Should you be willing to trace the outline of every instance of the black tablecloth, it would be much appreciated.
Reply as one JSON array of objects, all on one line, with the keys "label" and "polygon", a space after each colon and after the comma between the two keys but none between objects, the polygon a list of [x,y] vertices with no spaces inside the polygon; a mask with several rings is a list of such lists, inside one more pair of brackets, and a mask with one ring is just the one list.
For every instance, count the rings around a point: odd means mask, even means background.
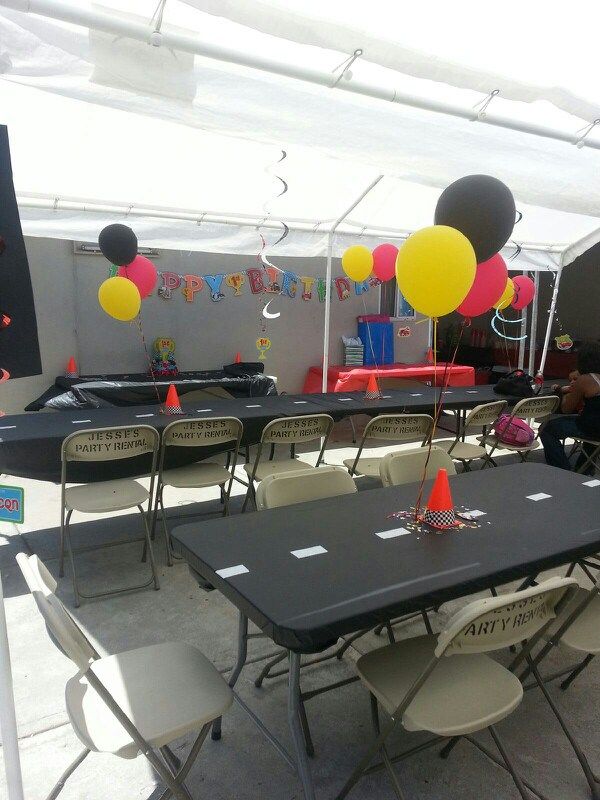
[{"label": "black tablecloth", "polygon": [[[589,478],[532,462],[463,474],[450,478],[454,505],[485,512],[476,528],[442,532],[412,532],[392,538],[379,538],[376,533],[406,526],[407,520],[387,518],[390,513],[415,507],[417,484],[374,490],[295,506],[175,527],[172,535],[174,550],[279,645],[302,652],[312,652],[345,634],[371,627],[390,618],[555,567],[600,550],[600,486],[585,486]],[[321,546],[326,553],[298,559],[291,551]],[[244,564],[247,572],[226,578],[218,576],[217,571]],[[540,492],[551,496],[537,501],[527,498]]]},{"label": "black tablecloth", "polygon": [[54,410],[77,409],[95,409],[104,407],[152,404],[164,402],[169,385],[175,383],[180,399],[193,390],[221,387],[236,397],[259,397],[278,394],[272,377],[259,374],[235,375],[225,370],[181,372],[173,379],[163,378],[157,379],[156,384],[145,374],[89,376],[76,378],[56,377],[54,385],[26,407],[24,411],[37,411],[47,407]]}]

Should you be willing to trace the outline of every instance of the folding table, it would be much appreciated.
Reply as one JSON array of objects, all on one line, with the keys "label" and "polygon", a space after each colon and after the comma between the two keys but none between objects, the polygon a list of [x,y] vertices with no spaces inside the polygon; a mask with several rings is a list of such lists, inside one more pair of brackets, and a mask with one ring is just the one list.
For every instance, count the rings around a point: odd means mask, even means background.
[{"label": "folding table", "polygon": [[441,533],[407,531],[407,520],[389,515],[414,508],[417,485],[378,489],[299,505],[292,510],[284,508],[178,526],[172,533],[174,551],[239,609],[238,660],[229,680],[233,687],[246,661],[249,620],[277,644],[289,651],[288,715],[296,764],[306,800],[314,800],[315,792],[303,741],[299,679],[301,654],[321,651],[346,634],[373,627],[389,619],[571,562],[600,551],[600,481],[533,462],[458,475],[450,479],[455,506],[484,513],[476,517],[477,527]]}]

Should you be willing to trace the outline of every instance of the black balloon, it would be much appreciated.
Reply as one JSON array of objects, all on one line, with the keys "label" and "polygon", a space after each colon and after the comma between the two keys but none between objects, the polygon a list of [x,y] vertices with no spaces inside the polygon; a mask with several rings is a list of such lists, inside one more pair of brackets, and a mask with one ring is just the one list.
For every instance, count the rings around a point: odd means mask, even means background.
[{"label": "black balloon", "polygon": [[504,183],[493,177],[486,175],[470,175],[453,182],[442,192],[436,207],[434,220],[436,224],[449,226],[458,230],[468,238],[475,251],[478,264],[484,262],[501,250],[511,236],[516,218],[515,202],[512,193]]},{"label": "black balloon", "polygon": [[98,239],[99,246],[102,253],[111,263],[119,266],[129,264],[136,258],[138,247],[138,243],[136,235],[131,228],[122,224],[111,224],[104,228],[100,233]]}]

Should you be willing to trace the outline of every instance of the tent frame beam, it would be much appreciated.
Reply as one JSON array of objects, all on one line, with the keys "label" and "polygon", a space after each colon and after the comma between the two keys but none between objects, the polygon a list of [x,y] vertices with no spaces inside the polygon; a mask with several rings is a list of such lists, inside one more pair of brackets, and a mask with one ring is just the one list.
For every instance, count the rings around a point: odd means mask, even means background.
[{"label": "tent frame beam", "polygon": [[587,137],[583,139],[576,131],[570,132],[544,125],[518,120],[496,112],[488,106],[484,115],[470,107],[444,100],[436,100],[389,87],[382,87],[375,83],[355,79],[339,81],[335,73],[316,70],[305,64],[290,64],[269,57],[262,52],[258,53],[238,50],[204,40],[194,33],[175,31],[163,26],[157,41],[149,21],[134,17],[118,17],[98,8],[88,8],[60,0],[0,0],[0,5],[25,13],[32,13],[106,33],[201,56],[319,85],[325,87],[463,119],[575,145],[600,150],[600,141]]}]

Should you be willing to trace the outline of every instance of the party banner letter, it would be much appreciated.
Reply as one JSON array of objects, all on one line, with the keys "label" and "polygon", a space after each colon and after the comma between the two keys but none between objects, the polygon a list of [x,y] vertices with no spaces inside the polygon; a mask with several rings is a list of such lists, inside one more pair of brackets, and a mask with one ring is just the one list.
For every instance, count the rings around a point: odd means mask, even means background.
[{"label": "party banner letter", "polygon": [[180,277],[176,273],[170,272],[162,272],[161,276],[163,287],[167,289],[172,290],[179,288],[181,281]]},{"label": "party banner letter", "polygon": [[182,287],[182,292],[185,298],[186,302],[194,302],[195,293],[202,290],[204,283],[203,279],[201,277],[194,275],[184,275],[183,278],[185,282],[185,287]]},{"label": "party banner letter", "polygon": [[362,282],[355,282],[355,292],[357,296],[359,296],[369,291],[369,282],[370,281],[366,280]]},{"label": "party banner letter", "polygon": [[284,271],[282,281],[281,294],[289,296],[290,298],[294,298],[296,294],[297,288],[298,279],[297,275],[293,273],[288,271]]},{"label": "party banner letter", "polygon": [[259,294],[264,292],[265,288],[263,280],[263,273],[262,269],[250,268],[245,271],[249,279],[250,289],[253,294]]},{"label": "party banner letter", "polygon": [[316,286],[319,302],[325,302],[326,296],[326,283],[324,279],[318,277],[317,281]]},{"label": "party banner letter", "polygon": [[242,273],[234,273],[227,276],[225,280],[226,283],[229,287],[234,289],[234,296],[240,296],[242,293],[242,287],[245,282],[245,279]]},{"label": "party banner letter", "polygon": [[346,300],[350,295],[350,285],[348,279],[344,277],[337,277],[334,282],[337,291],[338,297],[340,301]]},{"label": "party banner letter", "polygon": [[312,296],[312,287],[314,283],[314,278],[310,277],[301,277],[300,281],[302,284],[303,289],[302,296],[302,300],[307,301],[311,300]]},{"label": "party banner letter", "polygon": [[221,289],[225,276],[224,274],[219,274],[217,275],[206,275],[204,278],[209,287],[211,294],[211,301],[217,302],[223,299],[224,295],[221,291]]}]

